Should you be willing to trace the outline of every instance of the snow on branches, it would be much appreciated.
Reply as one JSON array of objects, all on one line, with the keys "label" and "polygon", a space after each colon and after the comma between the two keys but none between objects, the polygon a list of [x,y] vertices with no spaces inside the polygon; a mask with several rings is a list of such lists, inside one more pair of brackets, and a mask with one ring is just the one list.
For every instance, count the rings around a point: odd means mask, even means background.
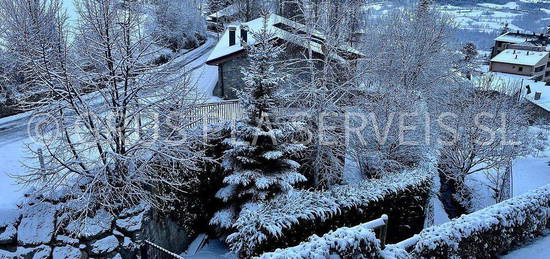
[{"label": "snow on branches", "polygon": [[523,195],[464,216],[444,224],[426,229],[419,234],[419,241],[412,252],[414,257],[429,258],[453,258],[466,257],[489,258],[506,251],[514,246],[526,241],[550,226],[550,184]]},{"label": "snow on branches", "polygon": [[296,122],[286,121],[277,118],[277,108],[281,101],[279,85],[286,80],[286,74],[279,72],[280,62],[278,58],[282,51],[282,47],[273,45],[272,41],[273,37],[272,33],[268,30],[266,16],[262,28],[256,32],[251,32],[256,40],[255,44],[247,48],[250,64],[242,69],[246,88],[238,94],[245,111],[245,119],[234,128],[235,138],[228,138],[224,142],[229,148],[225,153],[223,160],[223,166],[229,174],[224,180],[226,186],[219,191],[216,196],[229,203],[230,208],[219,211],[211,220],[211,224],[226,229],[230,227],[243,207],[255,207],[255,202],[271,199],[276,195],[292,190],[294,185],[307,179],[297,171],[301,164],[289,159],[291,155],[304,149],[302,144],[290,143],[290,138],[298,125]]},{"label": "snow on branches", "polygon": [[380,242],[376,237],[372,229],[366,223],[351,228],[345,227],[341,228],[319,237],[316,235],[311,236],[307,242],[304,242],[297,246],[284,249],[278,249],[274,252],[264,254],[257,258],[263,259],[310,258],[329,258],[334,255],[337,255],[344,258],[372,258],[379,257],[381,252],[380,247]]},{"label": "snow on branches", "polygon": [[[288,234],[303,225],[313,224],[318,226],[319,223],[329,221],[339,217],[345,217],[342,212],[352,208],[362,208],[384,200],[388,195],[396,194],[416,188],[424,183],[431,182],[433,169],[433,165],[427,166],[418,169],[385,175],[378,179],[348,185],[336,186],[326,191],[296,190],[280,196],[261,205],[248,209],[243,209],[234,225],[235,231],[226,238],[231,250],[245,257],[254,255],[267,249],[281,247],[279,240],[289,238]],[[298,234],[292,237],[297,238]],[[301,235],[309,233],[301,233]]]}]

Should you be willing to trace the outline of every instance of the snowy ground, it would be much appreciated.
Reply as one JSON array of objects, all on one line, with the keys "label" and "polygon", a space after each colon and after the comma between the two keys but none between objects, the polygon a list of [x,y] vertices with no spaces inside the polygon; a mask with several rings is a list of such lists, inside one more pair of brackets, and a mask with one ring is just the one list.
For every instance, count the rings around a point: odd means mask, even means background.
[{"label": "snowy ground", "polygon": [[547,235],[537,239],[523,247],[519,249],[513,251],[508,254],[501,257],[503,259],[521,259],[544,258],[550,258],[550,233]]},{"label": "snowy ground", "polygon": [[[0,188],[3,192],[0,196],[0,209],[7,209],[14,208],[24,193],[24,188],[18,185],[10,175],[19,175],[25,172],[25,168],[23,164],[35,163],[35,161],[29,160],[29,155],[27,151],[26,144],[32,143],[28,133],[28,125],[31,118],[29,113],[24,113],[0,119]],[[205,62],[217,40],[211,35],[207,42],[200,47],[185,54],[175,59],[173,65],[186,72],[190,72],[191,82],[197,85],[198,91],[203,95],[211,102],[218,100],[211,96],[214,87],[217,81],[217,68],[212,66],[205,65]],[[85,98],[90,98],[90,102],[95,102],[102,99],[96,98],[91,94]],[[98,106],[102,105],[98,102]]]},{"label": "snowy ground", "polygon": [[[550,146],[545,151],[525,157],[516,159],[513,163],[513,169],[512,190],[513,196],[518,196],[530,190],[532,190],[550,183]],[[467,184],[473,192],[473,197],[476,197],[473,201],[474,210],[478,210],[492,205],[496,203],[492,196],[492,192],[487,186],[491,184],[487,179],[486,172],[480,172],[467,177]],[[547,134],[550,138],[550,131],[547,131]]]}]

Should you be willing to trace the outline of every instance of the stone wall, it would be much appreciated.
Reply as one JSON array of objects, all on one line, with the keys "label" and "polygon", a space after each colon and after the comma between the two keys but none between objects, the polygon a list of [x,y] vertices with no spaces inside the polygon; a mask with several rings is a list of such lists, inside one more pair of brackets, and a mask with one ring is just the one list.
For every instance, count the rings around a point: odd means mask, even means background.
[{"label": "stone wall", "polygon": [[[214,91],[214,95],[221,97],[225,99],[237,99],[237,89],[242,89],[244,86],[243,76],[241,72],[241,68],[246,68],[249,64],[248,60],[246,55],[231,60],[225,63],[219,65],[220,74],[218,83]],[[223,83],[223,89],[222,86],[222,81]]]},{"label": "stone wall", "polygon": [[147,240],[160,245],[176,253],[182,253],[191,241],[184,230],[169,219],[144,206],[138,206],[124,210],[116,217],[101,208],[94,214],[82,220],[68,220],[68,215],[62,210],[64,203],[56,201],[32,201],[24,204],[20,209],[7,211],[0,211],[0,258],[53,258],[57,259],[72,258],[135,258],[139,254],[141,241]]}]

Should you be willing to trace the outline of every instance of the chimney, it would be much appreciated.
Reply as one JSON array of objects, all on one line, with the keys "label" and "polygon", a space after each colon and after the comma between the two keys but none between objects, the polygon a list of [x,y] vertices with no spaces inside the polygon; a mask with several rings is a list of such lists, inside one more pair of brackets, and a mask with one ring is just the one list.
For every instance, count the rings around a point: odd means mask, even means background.
[{"label": "chimney", "polygon": [[535,92],[534,100],[540,100],[541,98],[542,92]]},{"label": "chimney", "polygon": [[228,30],[229,30],[229,46],[234,46],[236,43],[236,27],[234,26],[230,26]]},{"label": "chimney", "polygon": [[248,41],[248,35],[249,27],[246,25],[241,25],[241,29],[240,33],[241,39],[243,43],[247,43]]}]

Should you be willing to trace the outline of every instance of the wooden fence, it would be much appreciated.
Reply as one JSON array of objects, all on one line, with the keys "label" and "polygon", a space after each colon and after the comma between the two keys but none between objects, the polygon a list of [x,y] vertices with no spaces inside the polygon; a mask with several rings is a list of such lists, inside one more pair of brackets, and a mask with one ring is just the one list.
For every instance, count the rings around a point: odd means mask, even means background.
[{"label": "wooden fence", "polygon": [[186,116],[190,122],[187,126],[188,128],[192,128],[213,123],[217,123],[221,122],[234,120],[238,120],[243,118],[243,110],[238,100],[230,100],[216,103],[201,104],[194,107],[187,112]]}]

